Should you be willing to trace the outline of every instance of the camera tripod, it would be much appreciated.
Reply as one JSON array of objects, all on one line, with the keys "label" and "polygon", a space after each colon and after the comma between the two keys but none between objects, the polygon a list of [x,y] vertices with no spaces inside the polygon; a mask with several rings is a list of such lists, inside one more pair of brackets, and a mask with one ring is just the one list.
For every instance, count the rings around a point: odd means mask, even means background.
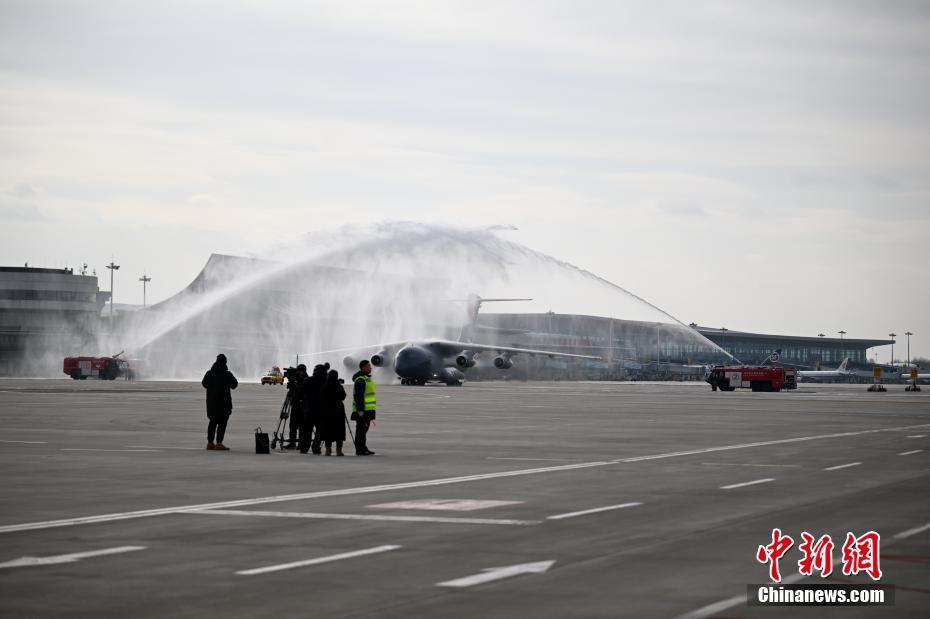
[{"label": "camera tripod", "polygon": [[284,451],[285,445],[285,441],[288,440],[286,436],[286,427],[290,418],[291,400],[290,393],[288,392],[281,407],[277,425],[275,429],[271,443],[271,449],[273,450],[280,446],[280,450]]}]

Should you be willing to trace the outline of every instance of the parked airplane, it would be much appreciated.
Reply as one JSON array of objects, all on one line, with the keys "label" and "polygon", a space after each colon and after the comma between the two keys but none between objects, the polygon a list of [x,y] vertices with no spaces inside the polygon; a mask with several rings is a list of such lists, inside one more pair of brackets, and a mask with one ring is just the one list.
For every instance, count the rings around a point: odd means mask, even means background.
[{"label": "parked airplane", "polygon": [[847,356],[842,362],[836,370],[799,370],[798,373],[799,377],[805,379],[814,379],[816,380],[832,378],[840,378],[852,376],[854,373],[847,368],[849,360]]},{"label": "parked airplane", "polygon": [[[507,370],[513,366],[513,357],[519,355],[596,360],[602,360],[597,356],[571,354],[554,351],[475,343],[470,341],[475,331],[478,312],[482,303],[496,301],[522,301],[531,299],[487,299],[472,295],[468,299],[469,322],[462,330],[460,341],[438,340],[403,341],[353,349],[356,354],[343,358],[344,365],[351,370],[357,369],[361,351],[367,350],[375,351],[369,358],[374,367],[392,367],[403,385],[423,385],[431,381],[443,382],[449,385],[460,386],[465,377],[465,370],[475,366],[479,355],[494,353],[493,364],[496,369]],[[325,351],[331,353],[340,351]]]},{"label": "parked airplane", "polygon": [[[476,366],[478,355],[484,353],[494,353],[493,366],[503,371],[513,366],[513,357],[522,354],[530,356],[545,356],[549,358],[568,358],[597,360],[601,357],[563,353],[553,351],[519,348],[460,341],[432,340],[431,341],[408,341],[382,345],[376,353],[370,356],[371,364],[376,367],[384,367],[391,362],[394,371],[401,379],[401,383],[407,385],[423,385],[431,381],[444,382],[448,385],[461,385],[467,369]],[[343,360],[347,368],[357,368],[358,358],[349,355]]]}]

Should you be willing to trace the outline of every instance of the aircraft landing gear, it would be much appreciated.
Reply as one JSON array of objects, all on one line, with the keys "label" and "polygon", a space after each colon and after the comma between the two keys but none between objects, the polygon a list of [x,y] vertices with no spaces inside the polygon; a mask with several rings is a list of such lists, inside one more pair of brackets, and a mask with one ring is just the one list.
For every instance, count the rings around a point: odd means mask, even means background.
[{"label": "aircraft landing gear", "polygon": [[427,381],[423,379],[402,378],[401,385],[417,386],[421,386],[425,385]]}]

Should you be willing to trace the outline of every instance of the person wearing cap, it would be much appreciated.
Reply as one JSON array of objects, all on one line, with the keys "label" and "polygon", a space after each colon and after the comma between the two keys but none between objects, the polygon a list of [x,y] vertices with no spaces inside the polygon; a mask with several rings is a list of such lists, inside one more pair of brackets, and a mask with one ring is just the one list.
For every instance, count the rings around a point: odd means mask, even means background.
[{"label": "person wearing cap", "polygon": [[231,391],[238,387],[238,381],[228,368],[225,354],[219,354],[211,368],[206,373],[202,381],[202,385],[206,390],[206,403],[207,415],[209,420],[207,432],[208,443],[206,449],[211,450],[228,451],[223,442],[228,421],[233,409]]}]

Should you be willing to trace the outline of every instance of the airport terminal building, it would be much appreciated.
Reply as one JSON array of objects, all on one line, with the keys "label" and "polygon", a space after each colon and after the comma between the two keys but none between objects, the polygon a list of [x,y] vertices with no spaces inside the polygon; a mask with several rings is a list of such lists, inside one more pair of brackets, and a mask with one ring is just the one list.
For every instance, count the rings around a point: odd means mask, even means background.
[{"label": "airport terminal building", "polygon": [[[813,337],[755,333],[704,327],[642,322],[592,316],[549,313],[539,314],[481,314],[477,331],[481,339],[503,345],[553,349],[569,353],[600,356],[604,361],[569,364],[556,360],[540,359],[530,360],[531,374],[553,377],[560,371],[574,378],[641,379],[694,379],[703,375],[703,369],[694,366],[731,362],[713,345],[719,346],[743,364],[758,364],[780,349],[780,364],[801,369],[835,368],[848,356],[851,367],[868,367],[868,349],[893,344],[891,340]],[[682,332],[693,328],[702,338],[682,338]]]},{"label": "airport terminal building", "polygon": [[834,338],[823,336],[797,336],[766,334],[737,331],[721,328],[713,328],[694,325],[695,329],[702,335],[745,363],[754,363],[760,361],[775,350],[781,350],[781,363],[803,369],[826,369],[838,366],[845,358],[849,358],[851,367],[866,367],[868,363],[868,350],[876,347],[890,345],[896,342],[890,339],[872,339]]},{"label": "airport terminal building", "polygon": [[23,267],[0,267],[0,376],[46,375],[51,367],[60,367],[63,357],[94,341],[99,328],[100,312],[110,293],[99,291],[97,276],[76,274],[70,269],[54,269]]}]

